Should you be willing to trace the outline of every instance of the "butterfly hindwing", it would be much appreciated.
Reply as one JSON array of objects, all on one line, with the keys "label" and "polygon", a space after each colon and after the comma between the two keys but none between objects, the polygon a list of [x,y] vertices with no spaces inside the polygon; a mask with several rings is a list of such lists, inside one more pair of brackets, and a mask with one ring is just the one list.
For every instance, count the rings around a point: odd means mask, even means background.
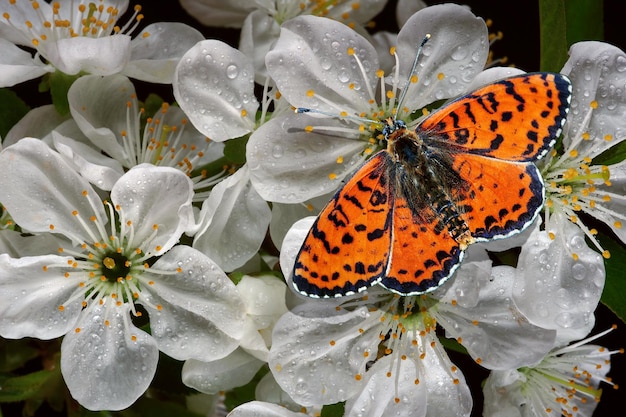
[{"label": "butterfly hindwing", "polygon": [[465,96],[451,102],[428,117],[418,127],[416,132],[432,146],[454,149],[459,152],[464,152],[512,161],[531,161],[541,158],[553,145],[560,134],[568,111],[571,94],[571,83],[564,75],[550,73],[530,73],[507,78],[482,87]]},{"label": "butterfly hindwing", "polygon": [[385,271],[388,261],[390,246],[393,197],[389,185],[389,169],[390,157],[386,152],[381,151],[365,163],[336,194],[319,215],[308,234],[296,259],[293,278],[294,285],[299,292],[315,297],[330,297],[346,295],[361,291],[379,281]]},{"label": "butterfly hindwing", "polygon": [[544,188],[541,176],[535,165],[531,163],[520,163],[505,161],[468,154],[458,154],[453,156],[453,168],[464,181],[465,186],[453,189],[452,197],[455,202],[460,216],[467,225],[473,237],[478,240],[486,240],[507,237],[524,229],[536,218],[544,200]]},{"label": "butterfly hindwing", "polygon": [[435,213],[423,213],[419,216],[415,215],[404,197],[396,194],[393,210],[392,247],[388,269],[380,284],[391,291],[404,295],[420,294],[435,289],[452,274],[460,262],[463,254],[458,244],[451,236],[445,225],[441,225]]}]

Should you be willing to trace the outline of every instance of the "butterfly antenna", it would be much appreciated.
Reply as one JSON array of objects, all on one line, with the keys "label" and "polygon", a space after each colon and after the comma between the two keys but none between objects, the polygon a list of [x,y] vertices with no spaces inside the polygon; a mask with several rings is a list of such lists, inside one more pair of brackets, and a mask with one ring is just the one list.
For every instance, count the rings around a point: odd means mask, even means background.
[{"label": "butterfly antenna", "polygon": [[397,113],[400,112],[408,91],[411,80],[415,73],[417,68],[418,60],[422,52],[424,46],[431,37],[431,34],[426,34],[421,42],[419,46],[410,72],[405,86],[402,91],[397,106]]},{"label": "butterfly antenna", "polygon": [[336,118],[351,120],[358,122],[362,122],[376,124],[381,123],[375,120],[356,116],[347,115],[343,115],[336,113],[328,112],[316,109],[297,107],[299,108],[295,108],[295,113],[299,114],[306,113],[311,113],[323,115],[331,117]]}]

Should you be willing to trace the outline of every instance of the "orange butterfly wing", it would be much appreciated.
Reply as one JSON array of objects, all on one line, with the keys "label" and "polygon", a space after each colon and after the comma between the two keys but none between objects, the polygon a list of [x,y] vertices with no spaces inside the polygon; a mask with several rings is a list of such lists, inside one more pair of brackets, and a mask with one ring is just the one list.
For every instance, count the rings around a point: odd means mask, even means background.
[{"label": "orange butterfly wing", "polygon": [[531,163],[520,163],[505,161],[468,154],[459,154],[454,156],[453,168],[465,182],[466,187],[453,189],[452,196],[460,216],[468,226],[472,236],[478,240],[488,240],[506,237],[519,232],[532,223],[538,214],[544,200],[544,190],[543,181],[539,172],[535,165]]},{"label": "orange butterfly wing", "polygon": [[328,297],[352,294],[361,291],[379,281],[386,269],[389,258],[393,199],[389,183],[389,164],[393,162],[385,151],[381,151],[367,161],[337,193],[319,215],[308,234],[296,259],[293,276],[293,284],[299,292],[315,297]]},{"label": "orange butterfly wing", "polygon": [[452,237],[448,228],[441,224],[434,212],[423,213],[417,218],[404,196],[396,195],[393,210],[392,245],[391,256],[388,268],[380,283],[384,287],[401,295],[420,294],[438,287],[451,275],[462,260],[463,252],[458,244]]},{"label": "orange butterfly wing", "polygon": [[500,80],[479,89],[450,103],[427,118],[418,126],[417,133],[431,146],[513,161],[531,161],[541,158],[554,144],[561,132],[569,106],[571,94],[571,83],[564,75],[549,73],[530,73]]}]

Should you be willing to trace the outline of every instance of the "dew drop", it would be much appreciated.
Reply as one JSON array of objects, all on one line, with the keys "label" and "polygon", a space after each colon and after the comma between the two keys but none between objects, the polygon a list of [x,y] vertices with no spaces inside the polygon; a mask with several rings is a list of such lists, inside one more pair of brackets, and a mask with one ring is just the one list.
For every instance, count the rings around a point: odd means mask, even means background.
[{"label": "dew drop", "polygon": [[616,59],[616,70],[621,73],[622,72],[626,71],[626,57],[619,55]]},{"label": "dew drop", "polygon": [[573,326],[574,322],[574,317],[569,313],[561,313],[555,317],[555,321],[560,327],[565,328],[570,328]]},{"label": "dew drop", "polygon": [[348,71],[347,72],[344,68],[338,75],[338,79],[340,82],[345,83],[349,81],[350,77]]},{"label": "dew drop", "polygon": [[465,45],[460,45],[453,50],[451,54],[451,58],[456,61],[462,60],[466,58],[468,55],[468,49]]},{"label": "dew drop", "polygon": [[237,66],[233,64],[232,64],[228,66],[226,70],[226,74],[229,79],[235,79],[238,75],[239,74],[239,70]]},{"label": "dew drop", "polygon": [[283,155],[284,157],[284,148],[281,146],[283,145],[275,144],[272,148],[272,156],[275,158],[281,158]]},{"label": "dew drop", "polygon": [[577,263],[572,266],[572,277],[577,280],[583,280],[587,275],[587,269],[583,263]]},{"label": "dew drop", "polygon": [[584,248],[585,244],[584,238],[580,235],[575,235],[570,241],[570,246],[575,249],[579,250],[583,248]]},{"label": "dew drop", "polygon": [[332,66],[332,61],[327,57],[322,57],[321,60],[320,65],[323,70],[329,70]]}]

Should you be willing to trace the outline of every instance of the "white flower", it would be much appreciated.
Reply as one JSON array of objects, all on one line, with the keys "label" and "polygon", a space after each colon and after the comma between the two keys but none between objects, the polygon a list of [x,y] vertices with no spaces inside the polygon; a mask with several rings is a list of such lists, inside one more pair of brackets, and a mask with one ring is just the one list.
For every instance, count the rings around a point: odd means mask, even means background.
[{"label": "white flower", "polygon": [[492,372],[485,382],[483,390],[485,398],[484,417],[538,417],[542,416],[559,417],[563,415],[573,417],[591,417],[601,396],[600,382],[610,383],[606,376],[610,368],[610,355],[615,354],[604,347],[588,344],[612,330],[610,329],[597,335],[562,348],[553,349],[539,364],[514,370]]},{"label": "white flower", "polygon": [[[58,151],[75,165],[78,171],[101,189],[110,190],[111,186],[126,170],[143,163],[176,168],[191,178],[196,192],[193,201],[204,201],[208,193],[201,193],[215,184],[226,172],[221,166],[215,175],[207,176],[205,168],[208,164],[216,162],[222,165],[218,160],[223,157],[223,144],[212,141],[189,124],[185,115],[179,107],[164,103],[154,115],[148,115],[145,126],[142,128],[142,117],[146,117],[144,108],[140,108],[134,86],[127,77],[120,75],[104,76],[88,75],[80,78],[73,83],[68,92],[68,100],[73,120],[55,128],[56,134],[52,135],[53,142]],[[76,135],[76,124],[80,130]]]},{"label": "white flower", "polygon": [[[300,16],[283,24],[279,40],[266,59],[268,70],[283,96],[294,106],[337,116],[333,118],[314,117],[306,114],[291,114],[274,119],[260,127],[248,143],[247,158],[255,187],[266,200],[285,203],[297,203],[336,190],[343,178],[351,174],[371,153],[380,148],[378,137],[383,124],[374,122],[368,127],[362,118],[380,121],[394,114],[411,127],[417,124],[411,114],[434,102],[461,94],[482,69],[488,54],[487,29],[483,21],[461,6],[448,4],[425,8],[413,15],[399,33],[396,47],[391,52],[396,60],[396,71],[386,80],[380,67],[376,49],[364,38],[344,25],[332,20],[311,16]],[[417,72],[407,86],[419,42],[429,33],[432,37],[422,50]],[[403,108],[395,111],[399,95],[407,88]]]},{"label": "white flower", "polygon": [[282,23],[297,16],[306,15],[313,15],[326,17],[345,24],[367,36],[363,26],[367,23],[383,9],[388,0],[343,0],[328,2],[291,0],[231,1],[227,2],[211,0],[181,0],[181,5],[195,18],[207,26],[234,27],[241,27],[239,49],[247,56],[251,58],[255,69],[257,82],[263,84],[267,74],[265,67],[265,56],[279,37]]},{"label": "white flower", "polygon": [[[454,338],[465,347],[476,362],[491,369],[506,369],[537,363],[554,344],[555,331],[541,328],[519,318],[521,314],[512,302],[513,275],[493,275],[485,251],[478,248],[469,253],[466,261],[457,272],[455,278],[430,295],[400,297],[374,287],[365,296],[326,301],[316,300],[299,305],[283,316],[275,326],[269,360],[271,370],[281,387],[296,401],[304,405],[325,404],[346,401],[347,415],[357,415],[358,410],[369,410],[367,416],[381,416],[391,412],[407,416],[430,415],[470,415],[472,400],[461,373],[451,362],[435,334],[436,325],[440,324],[446,331],[446,336]],[[309,218],[296,223],[285,239],[281,252],[281,265],[286,276],[290,275],[296,253],[311,223]]]},{"label": "white flower", "polygon": [[[134,14],[122,27],[118,26],[117,21],[125,12],[128,6],[128,0],[114,1],[110,0],[82,1],[61,0],[52,2],[18,0],[3,3],[0,7],[0,86],[7,87],[32,79],[57,70],[70,75],[75,75],[83,72],[101,75],[120,73],[149,82],[170,83],[176,63],[185,51],[203,37],[197,30],[180,23],[155,23],[148,26],[132,40],[131,36],[143,18],[140,6],[135,6]],[[33,56],[17,46],[32,48],[37,52]]]},{"label": "white flower", "polygon": [[[94,410],[118,410],[130,406],[148,387],[156,369],[159,350],[178,360],[194,358],[207,361],[222,358],[236,349],[243,332],[244,306],[234,285],[211,259],[188,246],[174,246],[193,220],[191,201],[193,194],[191,181],[182,173],[172,168],[141,165],[124,174],[112,188],[109,200],[104,205],[96,191],[57,154],[40,140],[26,138],[0,152],[0,163],[4,169],[0,179],[0,200],[25,232],[59,234],[72,242],[51,253],[13,258],[7,254],[0,255],[0,334],[7,338],[32,337],[50,339],[65,335],[61,348],[61,370],[71,394],[86,408]],[[150,334],[135,326],[130,316],[140,317],[146,311],[150,324]]]},{"label": "white flower", "polygon": [[546,186],[546,230],[559,230],[563,228],[560,223],[568,220],[576,224],[602,253],[605,258],[610,256],[595,238],[596,230],[584,224],[579,214],[587,214],[606,224],[622,242],[626,242],[626,213],[626,162],[624,154],[614,155],[612,160],[600,156],[626,140],[626,54],[614,46],[599,42],[581,42],[571,46],[569,59],[562,70],[572,81],[573,92],[571,108],[563,134],[563,154],[553,152],[546,160],[542,170]]},{"label": "white flower", "polygon": [[204,362],[192,359],[185,362],[182,372],[183,383],[204,393],[213,394],[244,385],[250,381],[262,366],[266,363],[271,343],[271,334],[275,323],[281,315],[287,311],[285,300],[286,285],[274,276],[260,276],[256,277],[244,276],[236,286],[244,303],[246,311],[246,320],[239,348],[225,358],[210,362]]},{"label": "white flower", "polygon": [[[173,88],[177,101],[192,123],[200,132],[215,141],[221,142],[238,138],[246,139],[248,135],[254,135],[259,125],[265,122],[266,118],[281,113],[286,107],[285,103],[270,95],[266,83],[261,104],[254,95],[254,69],[250,59],[237,50],[220,41],[207,40],[198,43],[185,54],[177,67]],[[204,201],[196,229],[190,232],[194,235],[194,247],[211,255],[227,272],[240,267],[258,251],[265,236],[272,215],[268,205],[251,184],[248,165],[244,164],[230,177],[220,182],[212,191],[209,197]],[[270,105],[274,105],[273,113],[268,112]]]}]

